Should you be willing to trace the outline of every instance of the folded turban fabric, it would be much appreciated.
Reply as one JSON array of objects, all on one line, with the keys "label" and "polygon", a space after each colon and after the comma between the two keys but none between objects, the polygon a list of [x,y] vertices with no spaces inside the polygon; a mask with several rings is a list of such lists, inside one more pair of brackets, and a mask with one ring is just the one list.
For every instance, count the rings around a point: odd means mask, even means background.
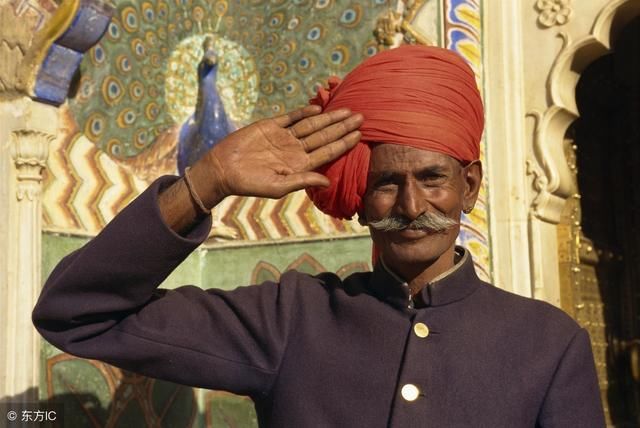
[{"label": "folded turban fabric", "polygon": [[474,73],[464,60],[452,51],[435,47],[406,45],[382,52],[364,61],[346,76],[342,82],[336,77],[329,78],[329,89],[321,88],[310,103],[320,105],[325,112],[345,107],[364,115],[364,121],[360,128],[362,136],[360,143],[343,156],[317,170],[328,177],[331,183],[328,188],[308,188],[307,193],[317,207],[325,213],[337,218],[350,218],[360,210],[367,183],[371,146],[378,143],[399,144],[446,154],[464,163],[479,159],[479,146],[484,124],[483,104],[476,83]]}]

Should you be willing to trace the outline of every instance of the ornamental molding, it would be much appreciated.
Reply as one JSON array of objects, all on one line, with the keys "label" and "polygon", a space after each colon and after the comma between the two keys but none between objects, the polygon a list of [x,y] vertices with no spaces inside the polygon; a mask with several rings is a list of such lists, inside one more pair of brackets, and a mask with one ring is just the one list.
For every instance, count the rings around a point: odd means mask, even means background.
[{"label": "ornamental molding", "polygon": [[606,5],[598,14],[588,35],[574,40],[568,32],[560,32],[556,35],[562,42],[547,79],[546,88],[549,105],[544,112],[534,110],[527,112],[527,117],[534,118],[533,157],[527,161],[527,174],[532,177],[534,196],[529,210],[533,216],[543,221],[555,224],[559,224],[566,200],[578,193],[573,171],[575,167],[565,155],[566,145],[573,143],[567,140],[567,130],[579,116],[575,96],[576,86],[583,70],[594,61],[611,51],[611,43],[625,26],[634,18],[640,14],[640,3],[636,0],[615,0]]},{"label": "ornamental molding", "polygon": [[435,44],[412,26],[412,22],[421,8],[427,0],[399,0],[395,10],[390,9],[377,20],[376,27],[374,31],[380,49],[396,47],[401,44],[414,44],[433,45]]},{"label": "ornamental molding", "polygon": [[29,200],[27,201],[34,201],[38,199],[41,193],[41,183],[43,179],[43,171],[46,166],[49,146],[56,136],[41,131],[21,129],[11,132],[11,153],[16,169],[16,177],[17,181],[16,194],[17,201]]},{"label": "ornamental molding", "polygon": [[545,28],[550,28],[554,26],[559,26],[567,24],[573,15],[573,11],[571,5],[571,0],[537,0],[535,4],[535,9],[539,12],[538,19],[538,23]]},{"label": "ornamental molding", "polygon": [[[9,55],[16,75],[9,76],[14,80],[5,82],[0,81],[0,93],[8,90],[29,96],[34,100],[58,106],[66,100],[72,79],[79,66],[84,54],[100,40],[107,28],[115,7],[109,0],[67,0],[62,2],[40,30],[33,35],[28,47],[17,52],[14,46],[0,43],[0,59]],[[0,64],[0,78],[3,78],[3,69]],[[11,30],[15,33],[19,30]]]},{"label": "ornamental molding", "polygon": [[0,26],[3,30],[0,36],[0,93],[15,91],[20,75],[19,70],[19,66],[28,51],[33,35],[27,25],[16,25],[16,19],[12,5],[8,3],[0,4]]}]

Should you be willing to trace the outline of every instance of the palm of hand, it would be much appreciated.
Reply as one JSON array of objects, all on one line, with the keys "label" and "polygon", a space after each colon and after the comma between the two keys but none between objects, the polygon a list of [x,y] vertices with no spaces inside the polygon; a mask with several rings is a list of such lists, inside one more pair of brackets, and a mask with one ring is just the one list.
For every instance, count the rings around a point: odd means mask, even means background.
[{"label": "palm of hand", "polygon": [[227,137],[208,154],[219,173],[219,182],[225,195],[235,195],[280,198],[291,192],[313,186],[326,186],[330,183],[326,177],[312,170],[338,157],[353,147],[359,141],[360,133],[356,130],[362,122],[362,115],[353,115],[347,110],[340,110],[328,113],[319,114],[319,107],[311,106],[282,116],[259,121],[237,131]]}]

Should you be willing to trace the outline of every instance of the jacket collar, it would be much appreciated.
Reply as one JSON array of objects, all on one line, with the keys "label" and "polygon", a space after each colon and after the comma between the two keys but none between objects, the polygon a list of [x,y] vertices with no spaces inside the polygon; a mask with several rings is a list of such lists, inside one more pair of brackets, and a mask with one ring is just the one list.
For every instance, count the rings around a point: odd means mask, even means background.
[{"label": "jacket collar", "polygon": [[368,285],[370,292],[379,299],[399,308],[416,308],[442,306],[464,299],[474,292],[482,284],[475,272],[472,258],[468,251],[462,247],[456,246],[456,262],[453,267],[435,278],[415,296],[411,298],[408,284],[384,265],[381,259],[375,266]]}]

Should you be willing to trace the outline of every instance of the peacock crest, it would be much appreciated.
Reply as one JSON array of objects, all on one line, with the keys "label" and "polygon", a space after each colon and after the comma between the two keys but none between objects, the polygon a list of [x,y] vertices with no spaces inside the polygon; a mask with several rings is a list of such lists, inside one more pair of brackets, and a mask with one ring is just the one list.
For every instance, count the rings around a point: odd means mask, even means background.
[{"label": "peacock crest", "polygon": [[204,42],[208,39],[218,58],[216,88],[229,121],[236,126],[303,106],[330,75],[344,75],[364,58],[379,51],[374,31],[378,17],[391,9],[390,0],[351,1],[347,0],[153,0],[140,2],[124,0],[116,2],[117,12],[102,40],[89,53],[81,66],[81,76],[76,96],[69,101],[70,112],[82,133],[110,156],[129,166],[142,178],[175,172],[178,142],[182,126],[193,116],[198,100],[198,67],[205,53]]}]

